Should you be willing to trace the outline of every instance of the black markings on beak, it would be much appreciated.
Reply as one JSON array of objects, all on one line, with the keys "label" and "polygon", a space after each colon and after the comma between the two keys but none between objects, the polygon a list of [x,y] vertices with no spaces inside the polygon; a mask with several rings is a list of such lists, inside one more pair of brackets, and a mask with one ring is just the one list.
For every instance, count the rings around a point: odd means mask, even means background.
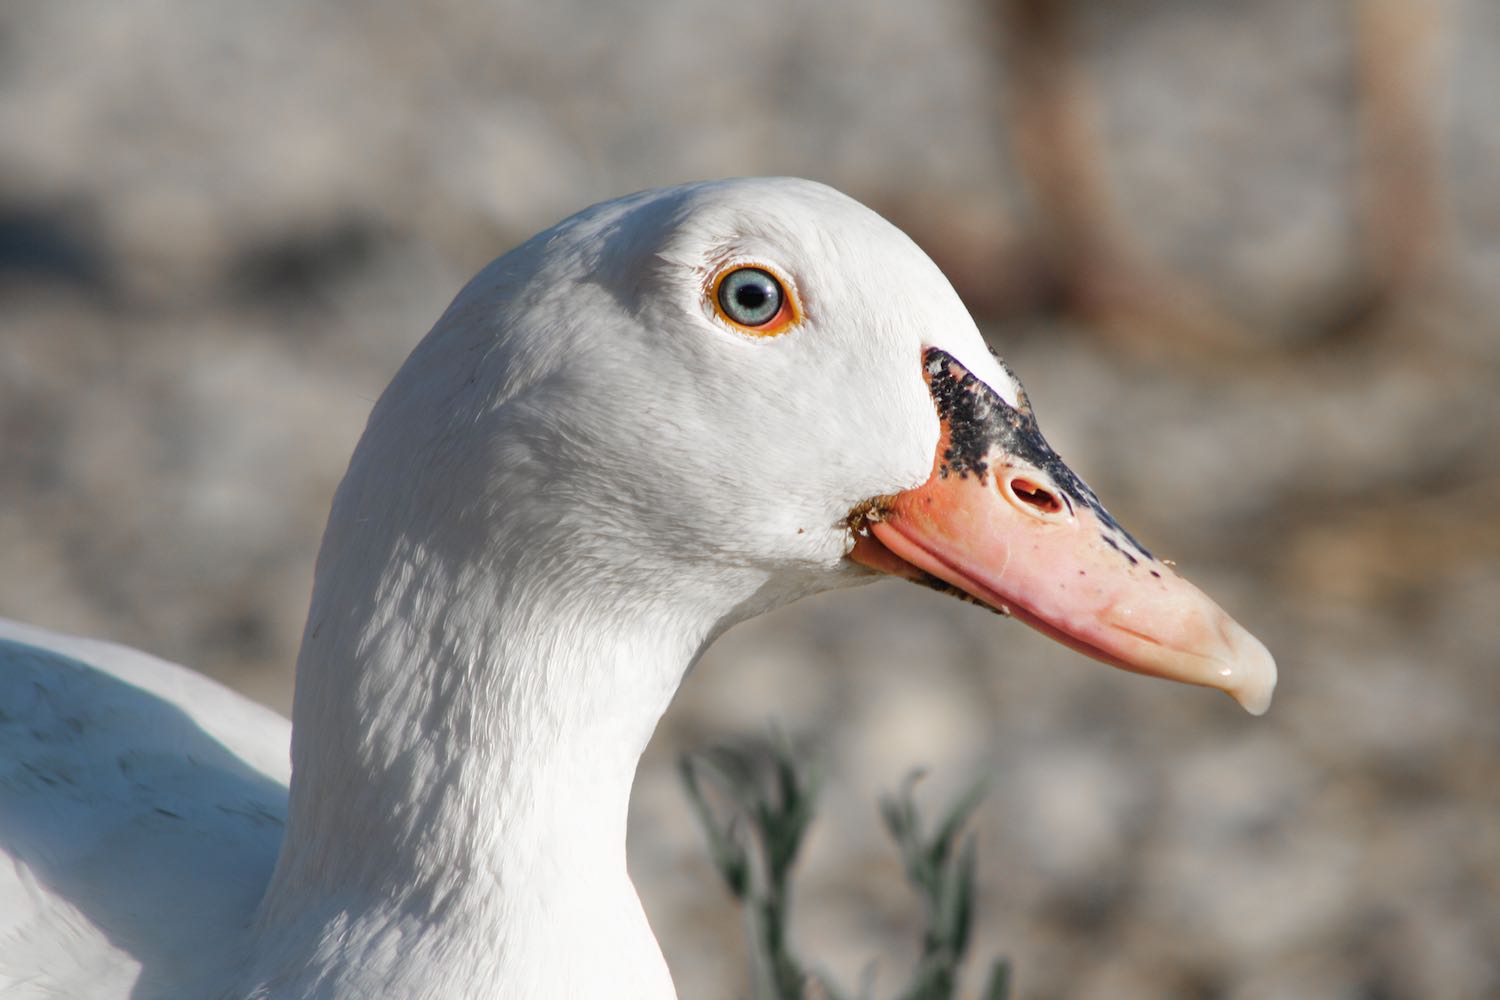
[{"label": "black markings on beak", "polygon": [[1101,539],[1134,566],[1142,559],[1153,562],[1155,558],[1108,513],[1091,489],[1069,468],[1044,440],[1023,389],[1019,394],[1020,407],[1013,406],[945,351],[929,347],[924,353],[925,372],[939,417],[948,429],[948,444],[937,470],[942,477],[974,475],[983,483],[996,457],[1021,469],[1032,468],[1046,475],[1069,501],[1094,512],[1101,525]]}]

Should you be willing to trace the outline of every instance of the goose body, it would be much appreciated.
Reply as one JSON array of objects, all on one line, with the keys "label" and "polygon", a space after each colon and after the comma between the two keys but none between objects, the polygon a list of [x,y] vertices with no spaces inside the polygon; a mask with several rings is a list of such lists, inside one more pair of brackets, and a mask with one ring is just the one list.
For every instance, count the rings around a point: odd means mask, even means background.
[{"label": "goose body", "polygon": [[127,648],[0,621],[0,849],[10,863],[0,867],[0,996],[22,998],[168,996],[199,968],[211,975],[226,962],[273,869],[284,826],[290,726],[287,720],[195,673]]},{"label": "goose body", "polygon": [[691,663],[729,625],[808,594],[893,574],[965,594],[1120,667],[1221,688],[1262,711],[1275,681],[1274,664],[1258,643],[1130,537],[1044,443],[1018,381],[989,351],[948,282],[904,235],[858,203],[812,182],[755,178],[649,191],[587,209],[492,263],[463,290],[378,400],[332,506],[299,657],[292,725],[189,672],[133,651],[10,625],[0,627],[0,854],[0,995],[98,998],[673,997],[671,980],[625,868],[625,811],[638,758]]}]

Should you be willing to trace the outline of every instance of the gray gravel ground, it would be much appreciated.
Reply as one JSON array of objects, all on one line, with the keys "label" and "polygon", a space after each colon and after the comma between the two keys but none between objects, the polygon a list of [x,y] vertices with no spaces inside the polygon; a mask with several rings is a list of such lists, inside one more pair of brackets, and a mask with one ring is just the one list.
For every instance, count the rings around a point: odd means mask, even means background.
[{"label": "gray gravel ground", "polygon": [[[1441,112],[1450,258],[1444,284],[1340,347],[1293,349],[1352,280],[1359,262],[1348,3],[1265,0],[1251,4],[1136,1],[1087,5],[1079,40],[1094,79],[1117,204],[1135,242],[1191,279],[1273,348],[1253,363],[1183,365],[1108,351],[1089,328],[1053,318],[994,324],[992,340],[1026,381],[1050,439],[1146,544],[1174,558],[1279,655],[1283,683],[1270,716],[1251,720],[1225,698],[1106,671],[990,615],[895,582],[815,599],[736,629],[710,652],[669,714],[639,774],[630,848],[633,869],[684,998],[745,995],[738,918],[714,879],[671,766],[678,751],[779,720],[822,747],[829,786],[807,857],[796,926],[804,950],[850,984],[873,956],[886,993],[903,978],[916,920],[873,800],[921,762],[935,804],[983,773],[993,789],[980,814],[980,950],[1014,957],[1019,997],[1478,998],[1500,996],[1500,446],[1500,255],[1499,7],[1481,0],[1451,0]],[[768,3],[708,10],[693,4],[353,3],[14,0],[0,10],[0,615],[129,643],[199,668],[282,710],[326,506],[373,397],[469,273],[531,232],[596,199],[688,178],[761,172],[810,175],[906,215],[926,235],[1006,229],[1026,213],[996,101],[1003,84],[972,4]]]}]

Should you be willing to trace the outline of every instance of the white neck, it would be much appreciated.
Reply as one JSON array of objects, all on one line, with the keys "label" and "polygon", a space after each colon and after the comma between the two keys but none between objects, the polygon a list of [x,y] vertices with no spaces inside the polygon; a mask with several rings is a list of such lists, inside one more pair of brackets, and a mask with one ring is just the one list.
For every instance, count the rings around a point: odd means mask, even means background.
[{"label": "white neck", "polygon": [[[544,469],[565,466],[513,448],[504,461],[431,466],[478,450],[472,442],[434,447],[453,424],[430,426],[383,400],[339,490],[319,557],[313,600],[298,665],[288,826],[275,875],[257,916],[244,982],[259,996],[591,996],[673,997],[670,979],[625,868],[627,802],[639,757],[688,667],[717,632],[773,602],[764,600],[766,573],[752,568],[707,570],[702,560],[676,560],[628,534],[630,525],[549,501]],[[491,447],[504,450],[504,425],[477,428]],[[455,508],[453,497],[480,497],[479,503]]]},{"label": "white neck", "polygon": [[[670,605],[598,606],[523,563],[512,576],[488,579],[434,563],[431,553],[412,551],[377,576],[348,578],[315,603],[299,664],[290,813],[282,857],[258,919],[257,976],[274,976],[267,964],[297,971],[298,983],[339,984],[330,996],[406,995],[497,996],[673,996],[670,979],[626,871],[625,838],[628,801],[637,761],[683,675],[725,608],[686,621]],[[319,620],[318,606],[368,607],[370,614]]]}]

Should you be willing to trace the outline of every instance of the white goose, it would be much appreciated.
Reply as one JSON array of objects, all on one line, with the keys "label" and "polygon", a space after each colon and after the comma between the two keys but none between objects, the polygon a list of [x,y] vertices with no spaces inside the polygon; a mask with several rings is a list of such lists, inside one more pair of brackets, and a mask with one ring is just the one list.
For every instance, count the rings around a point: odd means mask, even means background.
[{"label": "white goose", "polygon": [[0,990],[6,997],[163,998],[673,997],[672,982],[625,868],[625,810],[638,758],[693,659],[731,624],[816,591],[868,582],[879,569],[966,594],[1116,666],[1225,689],[1255,713],[1267,707],[1276,671],[1264,647],[1122,531],[1040,438],[1020,384],[991,354],[945,278],[903,234],[862,206],[816,183],[779,179],[729,181],[645,192],[585,210],[492,263],[464,289],[379,399],[332,506],[298,664],[288,797],[287,722],[186,671],[132,651],[12,625],[0,628],[0,883]]}]

